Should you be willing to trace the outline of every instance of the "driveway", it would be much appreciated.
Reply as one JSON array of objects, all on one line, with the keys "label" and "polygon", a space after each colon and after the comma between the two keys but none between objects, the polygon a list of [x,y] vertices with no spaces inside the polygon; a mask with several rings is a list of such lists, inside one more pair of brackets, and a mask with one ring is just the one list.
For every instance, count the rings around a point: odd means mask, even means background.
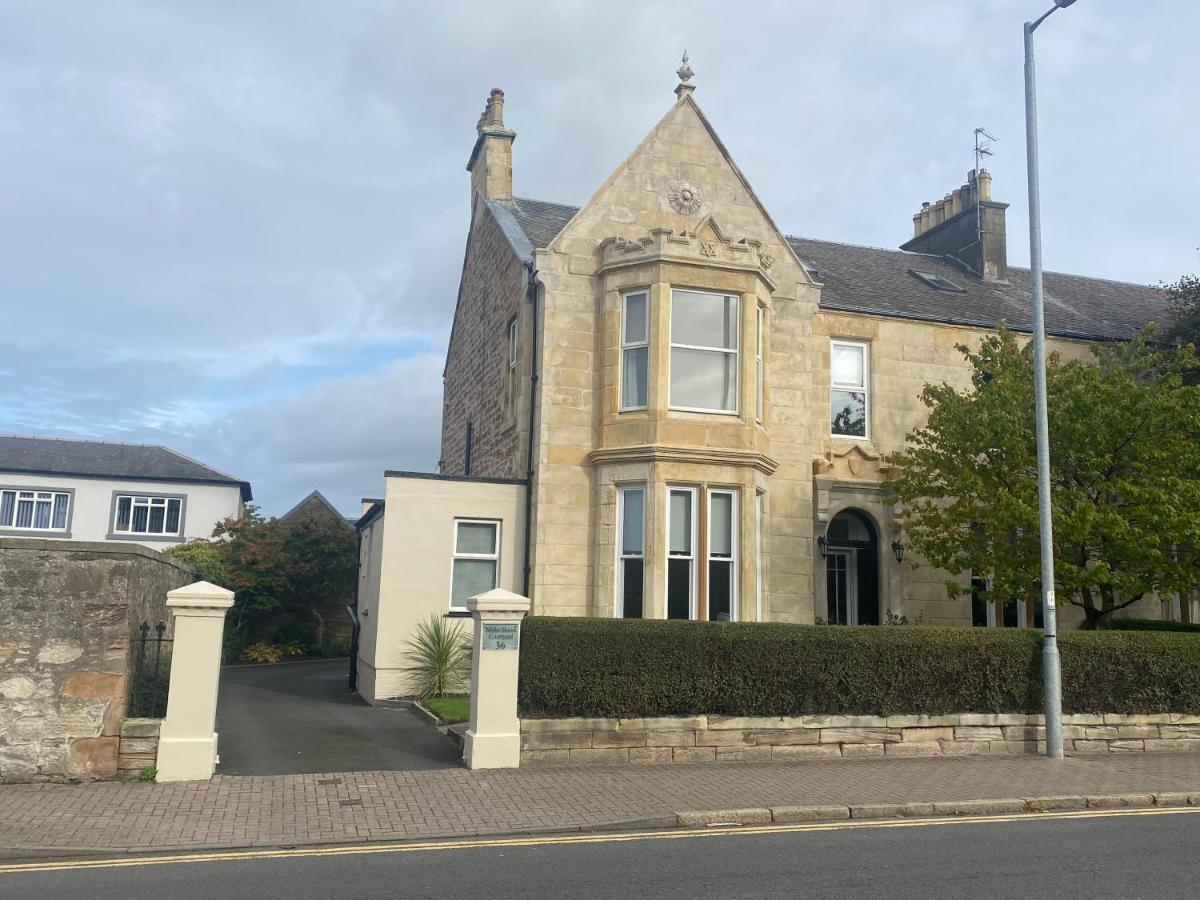
[{"label": "driveway", "polygon": [[221,673],[217,718],[220,762],[217,775],[276,775],[363,771],[429,770],[460,766],[461,751],[416,714],[406,709],[372,706],[347,690],[347,660],[335,659],[274,665],[225,667]]}]

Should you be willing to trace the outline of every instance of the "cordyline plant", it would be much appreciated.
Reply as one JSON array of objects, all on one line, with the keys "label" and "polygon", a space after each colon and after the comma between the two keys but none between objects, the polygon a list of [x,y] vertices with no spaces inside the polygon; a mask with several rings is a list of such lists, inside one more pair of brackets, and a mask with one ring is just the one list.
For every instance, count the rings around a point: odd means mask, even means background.
[{"label": "cordyline plant", "polygon": [[[1056,355],[1049,360],[1047,373],[1056,590],[1057,600],[1082,608],[1086,627],[1105,627],[1113,613],[1151,594],[1188,593],[1200,585],[1200,388],[1194,386],[1200,368],[1193,348],[1163,349],[1144,334],[1129,342],[1092,347],[1092,360],[1062,362]],[[902,505],[905,531],[913,547],[930,563],[950,572],[977,575],[976,589],[1007,604],[1041,596],[1033,384],[1032,347],[1020,347],[1016,335],[1003,326],[974,350],[959,346],[972,369],[971,389],[963,391],[946,384],[925,386],[921,399],[931,412],[926,425],[908,435],[908,449],[888,457],[902,472],[891,488]],[[952,597],[966,589],[957,579],[946,586]]]},{"label": "cordyline plant", "polygon": [[469,682],[473,647],[460,622],[452,622],[442,616],[432,614],[418,625],[414,638],[406,643],[405,658],[408,664],[400,669],[407,675],[410,690],[420,699],[466,693]]}]

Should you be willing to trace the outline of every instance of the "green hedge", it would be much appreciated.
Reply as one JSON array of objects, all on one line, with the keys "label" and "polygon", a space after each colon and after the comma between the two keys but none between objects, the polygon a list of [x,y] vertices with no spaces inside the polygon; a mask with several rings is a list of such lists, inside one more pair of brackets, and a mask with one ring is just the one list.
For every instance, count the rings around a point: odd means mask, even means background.
[{"label": "green hedge", "polygon": [[[1038,712],[1042,710],[1041,633],[1033,630],[912,627],[850,627],[531,617],[523,625],[520,665],[519,708],[524,717],[640,717],[709,714],[760,716],[808,714],[938,714],[968,712]],[[1200,712],[1200,642],[1187,635],[1103,631],[1060,634],[1065,712]]]},{"label": "green hedge", "polygon": [[1108,627],[1113,630],[1134,631],[1151,631],[1180,632],[1196,634],[1200,634],[1200,624],[1178,622],[1169,620],[1131,619],[1112,619]]}]

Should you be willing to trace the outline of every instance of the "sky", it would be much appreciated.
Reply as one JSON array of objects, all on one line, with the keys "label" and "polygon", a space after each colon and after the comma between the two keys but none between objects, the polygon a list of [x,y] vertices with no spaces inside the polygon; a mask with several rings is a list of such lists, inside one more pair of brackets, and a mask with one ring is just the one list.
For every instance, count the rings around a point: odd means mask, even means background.
[{"label": "sky", "polygon": [[[973,128],[993,134],[993,198],[1008,202],[1009,261],[1028,264],[1021,22],[1042,13],[1051,0],[795,0],[744,5],[715,2],[416,3],[403,0],[254,1],[0,0],[0,432],[164,444],[251,483],[263,512],[279,515],[316,487],[347,515],[383,490],[384,469],[435,470],[440,436],[441,377],[469,217],[469,177],[464,169],[489,89],[506,90],[506,125],[515,129],[514,184],[518,196],[582,204],[670,107],[681,52],[689,51],[697,99],[775,220],[792,235],[895,248],[911,235],[912,213],[961,184],[973,163]],[[1189,0],[1080,0],[1037,32],[1044,252],[1046,268],[1148,284],[1200,271],[1199,182],[1194,159],[1200,139],[1200,5]]]}]

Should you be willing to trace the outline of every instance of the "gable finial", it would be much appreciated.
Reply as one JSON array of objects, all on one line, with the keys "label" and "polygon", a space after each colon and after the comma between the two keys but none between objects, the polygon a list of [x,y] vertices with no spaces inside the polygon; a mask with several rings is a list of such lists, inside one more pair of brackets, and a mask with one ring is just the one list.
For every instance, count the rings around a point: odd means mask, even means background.
[{"label": "gable finial", "polygon": [[690,93],[695,90],[695,86],[689,83],[695,73],[689,63],[689,58],[686,49],[683,54],[681,65],[676,73],[680,79],[680,84],[674,89],[677,96],[681,97],[686,93]]}]

